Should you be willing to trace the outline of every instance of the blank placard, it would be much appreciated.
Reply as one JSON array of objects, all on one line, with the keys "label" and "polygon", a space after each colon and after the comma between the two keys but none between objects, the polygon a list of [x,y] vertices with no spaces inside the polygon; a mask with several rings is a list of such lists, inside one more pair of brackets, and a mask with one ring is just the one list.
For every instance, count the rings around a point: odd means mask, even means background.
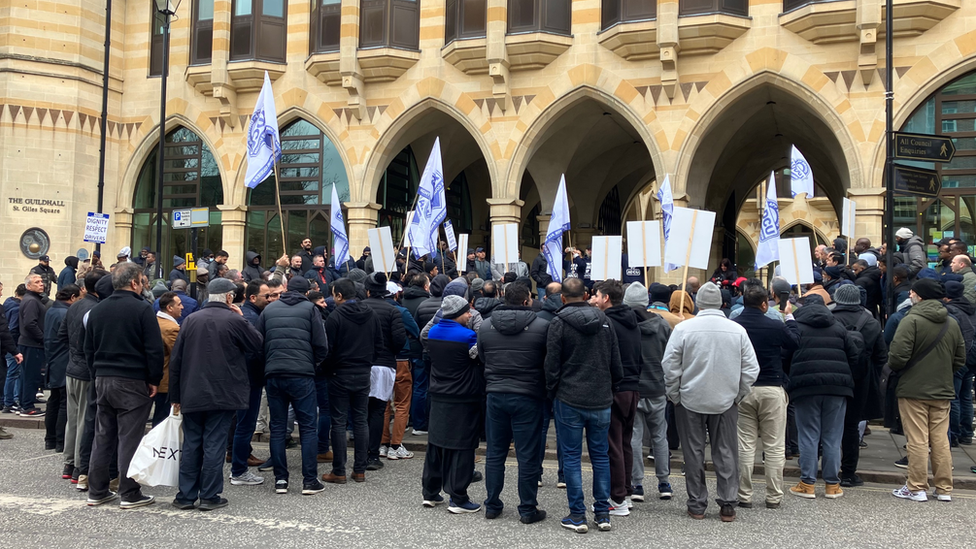
[{"label": "blank placard", "polygon": [[493,263],[507,265],[518,262],[518,224],[499,224],[492,226],[492,253]]},{"label": "blank placard", "polygon": [[808,237],[782,238],[778,241],[780,258],[780,273],[791,285],[808,284],[813,284],[813,267],[810,246]]},{"label": "blank placard", "polygon": [[591,280],[621,280],[622,276],[622,263],[621,259],[622,249],[622,236],[594,236],[592,240],[592,257]]},{"label": "blank placard", "polygon": [[457,264],[461,265],[460,260],[461,262],[463,257],[466,261],[468,246],[469,238],[469,234],[458,234],[458,250],[456,256],[459,263]]},{"label": "blank placard", "polygon": [[841,234],[848,237],[853,238],[854,234],[856,219],[856,202],[847,198],[843,198]]},{"label": "blank placard", "polygon": [[368,229],[368,238],[373,259],[374,270],[378,272],[390,272],[396,268],[395,258],[396,256],[393,246],[390,228],[388,225],[373,229]]},{"label": "blank placard", "polygon": [[675,207],[673,214],[669,238],[665,250],[664,261],[677,266],[687,265],[693,268],[707,269],[709,257],[712,246],[712,236],[715,220],[715,213],[710,211]]},{"label": "blank placard", "polygon": [[662,266],[661,236],[660,221],[628,221],[627,226],[628,248],[628,267],[633,268]]}]

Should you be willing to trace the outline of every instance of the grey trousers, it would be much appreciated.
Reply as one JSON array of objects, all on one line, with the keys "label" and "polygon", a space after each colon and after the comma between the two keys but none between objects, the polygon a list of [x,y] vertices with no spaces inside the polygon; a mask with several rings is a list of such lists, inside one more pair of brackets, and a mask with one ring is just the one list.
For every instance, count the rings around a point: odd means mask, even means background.
[{"label": "grey trousers", "polygon": [[66,379],[67,407],[67,418],[63,459],[65,465],[76,465],[75,459],[81,444],[88,407],[88,397],[90,381],[76,379],[69,376]]},{"label": "grey trousers", "polygon": [[645,429],[648,433],[651,441],[651,447],[655,460],[655,472],[659,484],[669,482],[670,467],[669,460],[669,450],[667,440],[666,397],[662,396],[652,398],[640,398],[638,402],[634,425],[632,440],[633,458],[632,477],[634,486],[642,485],[644,474],[643,440]]},{"label": "grey trousers", "polygon": [[705,466],[704,451],[707,432],[711,447],[711,456],[717,479],[717,495],[716,502],[720,505],[728,504],[736,505],[739,486],[737,432],[738,408],[736,404],[721,414],[700,414],[688,410],[679,404],[675,408],[677,427],[685,461],[686,485],[688,493],[687,507],[693,514],[704,514],[708,501],[708,492],[705,477]]}]

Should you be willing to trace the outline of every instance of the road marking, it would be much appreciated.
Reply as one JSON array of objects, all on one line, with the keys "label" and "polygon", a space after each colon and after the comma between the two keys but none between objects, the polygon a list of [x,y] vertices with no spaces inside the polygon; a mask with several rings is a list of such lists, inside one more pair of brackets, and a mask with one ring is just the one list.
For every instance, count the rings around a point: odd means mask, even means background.
[{"label": "road marking", "polygon": [[31,458],[12,460],[0,460],[0,463],[21,463],[34,461],[46,459],[54,457],[64,457],[60,454],[54,453],[56,454],[51,454],[43,455]]},{"label": "road marking", "polygon": [[[254,526],[267,530],[297,530],[303,532],[326,533],[359,534],[364,533],[359,527],[346,527],[340,528],[300,522],[229,515],[217,512],[205,513],[194,513],[167,508],[169,503],[157,500],[156,504],[134,510],[123,511],[117,508],[117,501],[97,508],[91,508],[91,512],[132,514],[137,512],[220,524],[230,526]],[[8,494],[0,494],[0,509],[10,509],[4,512],[16,511],[41,516],[56,516],[71,511],[89,509],[83,500],[72,500],[53,498],[24,497]]]}]

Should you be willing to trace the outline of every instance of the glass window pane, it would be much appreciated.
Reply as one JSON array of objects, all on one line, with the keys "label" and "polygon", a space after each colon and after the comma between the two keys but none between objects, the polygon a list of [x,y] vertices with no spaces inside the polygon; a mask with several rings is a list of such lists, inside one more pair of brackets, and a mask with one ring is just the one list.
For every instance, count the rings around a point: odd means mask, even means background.
[{"label": "glass window pane", "polygon": [[[928,243],[942,239],[944,231],[954,231],[955,223],[955,214],[949,203],[944,199],[934,201],[929,204],[922,216],[923,224],[921,237],[924,242]],[[932,268],[937,260],[938,252],[934,245],[929,244],[926,251],[927,255],[928,266]]]},{"label": "glass window pane", "polygon": [[236,0],[235,5],[235,10],[234,14],[237,16],[244,16],[252,14],[252,0]]},{"label": "glass window pane", "polygon": [[536,1],[543,1],[541,0],[510,0],[509,4],[511,28],[528,28],[536,26],[536,15],[535,11]]},{"label": "glass window pane", "polygon": [[332,5],[336,5],[341,4],[341,0],[322,0],[322,4],[323,6]]},{"label": "glass window pane", "polygon": [[941,90],[942,95],[976,95],[976,73],[972,73],[951,83]]},{"label": "glass window pane", "polygon": [[935,100],[934,97],[928,100],[915,111],[903,126],[902,131],[913,133],[932,134],[935,130]]},{"label": "glass window pane", "polygon": [[943,188],[947,189],[952,188],[971,188],[976,187],[976,175],[955,175],[951,173],[942,173],[943,184]]},{"label": "glass window pane", "polygon": [[972,113],[976,112],[976,101],[972,100],[967,100],[965,101],[949,101],[943,102],[941,112],[945,114]]},{"label": "glass window pane", "polygon": [[262,7],[263,5],[263,15],[274,17],[284,17],[284,0],[263,0]]},{"label": "glass window pane", "polygon": [[478,33],[483,36],[486,29],[486,0],[461,0],[463,4],[463,9],[462,32],[466,35],[470,35],[473,33]]},{"label": "glass window pane", "polygon": [[212,20],[214,17],[214,0],[198,0],[198,20]]},{"label": "glass window pane", "polygon": [[913,197],[895,197],[894,225],[898,227],[907,227],[917,232],[917,225],[918,205],[917,199]]},{"label": "glass window pane", "polygon": [[972,243],[976,243],[976,197],[972,196],[960,197],[958,227],[959,225],[959,234],[954,235],[969,244],[969,252],[971,256],[976,246]]},{"label": "glass window pane", "polygon": [[976,150],[976,138],[972,137],[961,137],[959,138],[953,138],[952,140],[958,152],[958,151],[971,150]]}]

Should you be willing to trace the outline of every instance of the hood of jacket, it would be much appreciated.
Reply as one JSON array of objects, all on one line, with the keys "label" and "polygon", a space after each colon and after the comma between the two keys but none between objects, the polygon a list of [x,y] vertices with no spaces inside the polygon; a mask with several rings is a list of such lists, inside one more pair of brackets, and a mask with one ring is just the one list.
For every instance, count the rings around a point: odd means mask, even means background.
[{"label": "hood of jacket", "polygon": [[875,282],[879,282],[882,276],[882,274],[879,268],[875,266],[870,266],[861,271],[857,278],[867,278],[872,280]]},{"label": "hood of jacket", "polygon": [[678,290],[673,293],[669,303],[669,309],[672,313],[677,314],[681,312],[691,316],[694,311],[694,304],[690,295],[686,291]]},{"label": "hood of jacket", "polygon": [[507,335],[514,335],[523,331],[537,318],[536,314],[528,307],[512,307],[501,305],[494,309],[492,313],[491,320],[492,326],[501,333]]},{"label": "hood of jacket", "polygon": [[483,314],[487,312],[492,312],[503,304],[497,298],[479,297],[474,302],[474,308]]},{"label": "hood of jacket", "polygon": [[619,323],[628,329],[633,329],[638,327],[638,318],[634,310],[630,306],[624,305],[619,305],[617,306],[613,306],[604,311],[604,314],[609,318]]},{"label": "hood of jacket", "polygon": [[427,298],[431,296],[424,288],[413,286],[407,286],[403,291],[403,299],[414,298]]},{"label": "hood of jacket", "polygon": [[976,310],[976,304],[971,303],[969,300],[964,297],[959,297],[946,302],[946,306],[952,306],[962,311],[966,316],[972,316]]},{"label": "hood of jacket", "polygon": [[940,324],[944,322],[948,315],[948,311],[941,302],[933,299],[928,299],[920,302],[912,306],[908,314],[921,316],[931,322]]},{"label": "hood of jacket", "polygon": [[554,313],[563,306],[560,294],[556,293],[557,294],[547,294],[543,302],[542,306],[542,310]]},{"label": "hood of jacket", "polygon": [[308,300],[306,296],[298,292],[292,291],[285,291],[281,296],[279,300],[289,306],[294,306],[303,302],[307,302]]},{"label": "hood of jacket", "polygon": [[357,300],[353,301],[347,302],[336,308],[333,314],[337,315],[344,321],[348,321],[360,325],[364,325],[372,319],[373,311],[368,306]]},{"label": "hood of jacket", "polygon": [[447,275],[439,274],[430,282],[430,294],[434,297],[441,297],[445,288],[452,281]]},{"label": "hood of jacket", "polygon": [[64,259],[65,265],[73,269],[77,269],[79,261],[79,258],[75,256],[69,256]]},{"label": "hood of jacket", "polygon": [[606,317],[600,310],[583,302],[573,302],[565,305],[558,310],[556,315],[574,329],[586,335],[592,335],[597,333],[606,323]]},{"label": "hood of jacket", "polygon": [[261,255],[256,252],[252,251],[247,251],[245,255],[246,260],[245,262],[245,266],[252,266],[254,259],[258,258],[260,264]]},{"label": "hood of jacket", "polygon": [[826,306],[818,303],[811,303],[799,308],[794,315],[797,322],[803,324],[814,327],[821,328],[828,327],[834,324],[836,321],[831,312]]}]

